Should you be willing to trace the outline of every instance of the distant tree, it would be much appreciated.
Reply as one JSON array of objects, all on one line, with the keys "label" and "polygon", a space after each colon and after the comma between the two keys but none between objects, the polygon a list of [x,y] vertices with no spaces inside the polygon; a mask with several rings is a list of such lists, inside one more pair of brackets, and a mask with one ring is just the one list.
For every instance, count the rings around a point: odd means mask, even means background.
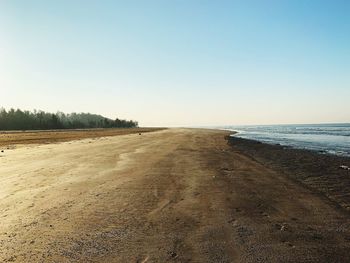
[{"label": "distant tree", "polygon": [[76,113],[66,114],[62,112],[53,113],[49,113],[39,110],[34,110],[33,112],[11,109],[7,111],[3,108],[0,108],[0,130],[33,130],[44,129],[74,129],[78,128],[82,129],[87,128],[129,128],[138,127],[138,122],[117,119],[113,120],[99,115],[87,113]]}]

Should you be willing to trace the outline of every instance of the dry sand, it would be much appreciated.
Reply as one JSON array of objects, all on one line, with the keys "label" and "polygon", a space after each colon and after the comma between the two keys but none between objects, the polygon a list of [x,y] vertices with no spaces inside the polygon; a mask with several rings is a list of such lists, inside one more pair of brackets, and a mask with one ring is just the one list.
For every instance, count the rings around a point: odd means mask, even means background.
[{"label": "dry sand", "polygon": [[168,129],[141,134],[132,134],[42,145],[30,145],[0,153],[0,262],[347,262],[350,256],[350,215],[326,199],[267,166],[254,160],[227,144],[227,132],[223,131],[192,129]]},{"label": "dry sand", "polygon": [[16,144],[16,146],[25,144],[43,144],[68,141],[81,139],[88,138],[96,138],[128,134],[148,132],[165,129],[163,128],[112,128],[108,129],[94,129],[58,130],[36,131],[0,131],[0,148],[13,148]]}]

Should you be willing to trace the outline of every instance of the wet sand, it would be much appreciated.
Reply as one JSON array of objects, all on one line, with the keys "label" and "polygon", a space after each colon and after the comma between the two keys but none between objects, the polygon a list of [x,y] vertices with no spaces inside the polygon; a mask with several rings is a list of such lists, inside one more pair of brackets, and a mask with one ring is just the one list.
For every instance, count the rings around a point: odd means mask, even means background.
[{"label": "wet sand", "polygon": [[347,210],[317,191],[300,183],[269,162],[256,159],[235,144],[228,143],[226,131],[195,129],[168,129],[141,134],[131,134],[40,145],[33,145],[7,150],[0,154],[0,262],[347,262],[350,255],[350,218]]},{"label": "wet sand", "polygon": [[296,149],[289,147],[278,145],[267,144],[256,141],[234,137],[230,137],[229,141],[234,149],[275,170],[286,175],[293,180],[329,199],[335,204],[350,212],[350,170],[340,168],[343,166],[350,167],[350,157],[339,156],[316,152],[310,150]]}]

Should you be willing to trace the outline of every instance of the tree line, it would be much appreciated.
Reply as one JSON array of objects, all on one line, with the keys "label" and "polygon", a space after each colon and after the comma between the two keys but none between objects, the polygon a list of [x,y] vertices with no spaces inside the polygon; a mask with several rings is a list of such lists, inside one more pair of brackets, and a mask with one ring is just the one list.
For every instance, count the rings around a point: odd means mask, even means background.
[{"label": "tree line", "polygon": [[37,130],[60,129],[74,129],[97,128],[131,128],[138,127],[138,122],[130,120],[118,119],[113,120],[96,114],[84,113],[76,113],[66,114],[62,112],[52,113],[39,110],[29,111],[23,111],[19,109],[13,109],[7,110],[3,108],[0,108],[0,130]]}]

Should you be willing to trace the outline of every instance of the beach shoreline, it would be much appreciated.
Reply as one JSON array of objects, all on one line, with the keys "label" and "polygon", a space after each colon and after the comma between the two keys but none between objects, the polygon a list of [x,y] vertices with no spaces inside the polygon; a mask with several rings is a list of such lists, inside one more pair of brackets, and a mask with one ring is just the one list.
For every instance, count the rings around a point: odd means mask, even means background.
[{"label": "beach shoreline", "polygon": [[346,123],[330,123],[328,124],[301,124],[267,125],[253,125],[238,127],[231,126],[228,130],[236,130],[238,133],[237,137],[259,141],[264,143],[281,145],[298,149],[306,149],[316,151],[322,153],[348,157],[350,157],[350,124]]},{"label": "beach shoreline", "polygon": [[323,195],[328,198],[341,207],[350,212],[350,170],[344,169],[341,166],[350,166],[350,157],[340,156],[311,150],[291,148],[293,147],[265,143],[254,140],[241,138],[231,135],[228,139],[230,145],[235,149],[257,161],[278,171],[285,174],[290,178]]}]

